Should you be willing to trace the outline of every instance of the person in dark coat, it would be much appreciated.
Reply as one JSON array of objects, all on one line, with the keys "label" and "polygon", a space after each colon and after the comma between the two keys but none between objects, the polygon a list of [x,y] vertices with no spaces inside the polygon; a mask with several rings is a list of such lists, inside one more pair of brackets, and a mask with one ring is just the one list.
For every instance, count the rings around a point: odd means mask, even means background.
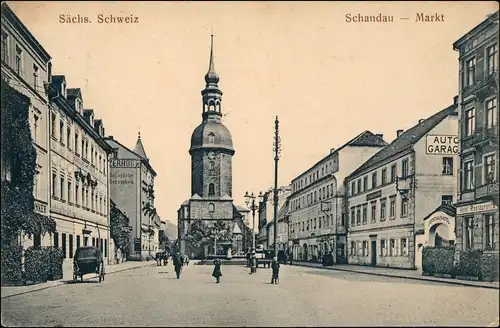
[{"label": "person in dark coat", "polygon": [[216,277],[216,283],[219,283],[220,281],[220,277],[222,276],[221,269],[221,263],[220,259],[216,258],[213,263],[214,265],[214,267],[212,275],[215,279]]},{"label": "person in dark coat", "polygon": [[271,284],[278,284],[279,282],[279,271],[280,265],[276,257],[274,257],[271,264],[272,271],[272,275]]},{"label": "person in dark coat", "polygon": [[181,257],[179,253],[175,254],[173,254],[173,263],[176,274],[177,279],[181,278],[180,277],[181,269],[182,268]]}]

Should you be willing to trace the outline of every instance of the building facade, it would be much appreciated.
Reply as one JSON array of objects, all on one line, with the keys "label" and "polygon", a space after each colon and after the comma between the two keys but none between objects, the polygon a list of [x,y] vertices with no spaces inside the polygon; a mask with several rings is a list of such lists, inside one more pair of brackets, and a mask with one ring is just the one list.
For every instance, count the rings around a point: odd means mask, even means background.
[{"label": "building facade", "polygon": [[[1,39],[1,69],[2,81],[17,91],[30,99],[29,120],[32,136],[33,144],[36,150],[36,173],[33,190],[34,198],[34,210],[43,216],[49,216],[50,193],[49,186],[50,174],[49,153],[50,149],[49,140],[49,129],[50,123],[47,88],[51,75],[51,57],[30,32],[6,4],[2,2]],[[30,246],[37,245],[47,246],[51,244],[50,236],[46,235],[42,241],[42,236],[35,236],[32,240],[22,235],[21,242],[25,248]],[[9,169],[2,159],[2,179],[7,177]]]},{"label": "building facade", "polygon": [[292,180],[292,193],[289,198],[290,210],[290,235],[294,260],[313,261],[320,261],[323,254],[333,253],[334,263],[345,263],[346,226],[344,208],[344,189],[343,182],[344,178],[387,144],[383,139],[383,135],[376,135],[369,131],[365,131],[337,149],[331,149],[329,154],[298,176]]},{"label": "building facade", "polygon": [[[421,268],[422,247],[427,246],[434,246],[437,240],[441,243],[453,244],[455,239],[454,232],[453,202],[455,201],[458,157],[458,140],[457,131],[458,123],[456,97],[454,104],[426,119],[419,120],[418,124],[406,131],[397,130],[397,139],[370,158],[345,179],[348,232],[348,263],[353,264],[407,268]],[[441,208],[442,204],[447,205],[446,209]]]},{"label": "building facade", "polygon": [[108,157],[112,152],[112,148],[103,140],[104,128],[102,121],[94,118],[94,111],[90,109],[84,109],[81,90],[67,88],[67,83],[64,75],[54,75],[49,87],[50,103],[50,188],[51,192],[50,215],[56,222],[58,232],[53,237],[53,246],[62,248],[64,259],[71,265],[73,254],[79,246],[98,246],[106,259],[113,259],[114,249],[109,230],[110,208],[108,183],[109,175]]},{"label": "building facade", "polygon": [[457,201],[456,242],[456,259],[459,260],[461,252],[473,249],[479,249],[494,256],[498,267],[499,237],[499,214],[498,194],[499,164],[498,123],[499,119],[498,102],[498,65],[499,61],[498,46],[499,28],[498,23],[499,15],[498,11],[453,43],[453,49],[459,52],[459,127],[458,131],[460,138],[460,178],[458,182],[459,193]]},{"label": "building facade", "polygon": [[[269,188],[263,195],[263,196],[259,203],[258,210],[258,232],[256,244],[261,245],[265,249],[273,247],[274,237],[271,233],[270,229],[273,229],[274,215],[274,188]],[[278,205],[278,212],[285,203],[288,197],[291,193],[291,186],[282,186],[277,189]]]},{"label": "building facade", "polygon": [[[285,228],[286,224],[285,219],[287,212],[285,209],[289,195],[291,194],[291,186],[284,186],[278,189],[278,203],[277,207],[278,221],[278,231],[277,240],[278,250],[286,250],[288,241],[285,237]],[[267,202],[265,206],[267,222],[265,228],[265,234],[267,241],[263,244],[269,248],[274,248],[274,230],[275,226],[273,190],[271,190],[267,199]]]},{"label": "building facade", "polygon": [[129,257],[132,260],[142,260],[154,257],[156,252],[159,248],[159,230],[161,221],[155,207],[154,182],[157,175],[147,157],[141,138],[140,133],[133,151],[116,140],[111,135],[105,138],[106,142],[113,148],[114,152],[112,159],[110,159],[110,192],[111,198],[130,220],[130,225],[132,228]]},{"label": "building facade", "polygon": [[[235,152],[230,132],[222,122],[222,92],[218,87],[219,77],[215,70],[213,48],[213,37],[212,35],[209,68],[205,76],[206,87],[201,91],[202,99],[202,122],[192,133],[189,152],[191,156],[191,197],[181,205],[178,211],[178,235],[181,254],[195,254],[195,256],[205,256],[211,254],[216,250],[206,246],[202,249],[193,246],[186,240],[192,220],[200,219],[210,227],[217,221],[221,222],[225,227],[224,231],[231,235],[234,230],[235,220],[242,217],[234,205],[232,195],[232,158]],[[230,243],[223,246],[225,250],[232,245]]]}]

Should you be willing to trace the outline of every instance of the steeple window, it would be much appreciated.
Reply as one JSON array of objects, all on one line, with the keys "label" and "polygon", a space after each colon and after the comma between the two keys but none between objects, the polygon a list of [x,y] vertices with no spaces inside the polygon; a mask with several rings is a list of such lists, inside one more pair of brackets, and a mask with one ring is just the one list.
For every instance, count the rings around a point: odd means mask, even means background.
[{"label": "steeple window", "polygon": [[215,135],[213,133],[209,133],[208,137],[209,141],[210,145],[211,144],[215,143]]},{"label": "steeple window", "polygon": [[215,187],[213,183],[210,183],[209,186],[209,196],[214,196],[215,194]]}]

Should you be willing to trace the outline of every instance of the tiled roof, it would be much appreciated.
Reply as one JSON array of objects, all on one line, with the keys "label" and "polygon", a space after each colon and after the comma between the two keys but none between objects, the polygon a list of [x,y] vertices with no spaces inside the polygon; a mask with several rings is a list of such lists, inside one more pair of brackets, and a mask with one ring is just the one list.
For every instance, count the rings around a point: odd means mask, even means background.
[{"label": "tiled roof", "polygon": [[423,137],[445,118],[455,112],[457,105],[454,104],[438,112],[401,134],[400,136],[387,146],[375,154],[351,174],[346,179],[356,176],[367,169],[372,167],[405,150],[411,147],[419,140]]}]

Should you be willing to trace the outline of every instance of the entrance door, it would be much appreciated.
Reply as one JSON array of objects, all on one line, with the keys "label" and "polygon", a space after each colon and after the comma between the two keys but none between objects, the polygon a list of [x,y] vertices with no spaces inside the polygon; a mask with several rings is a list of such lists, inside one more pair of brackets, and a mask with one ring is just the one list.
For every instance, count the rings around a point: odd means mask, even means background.
[{"label": "entrance door", "polygon": [[372,266],[376,266],[377,258],[377,244],[376,240],[372,240],[371,243],[371,264]]}]

